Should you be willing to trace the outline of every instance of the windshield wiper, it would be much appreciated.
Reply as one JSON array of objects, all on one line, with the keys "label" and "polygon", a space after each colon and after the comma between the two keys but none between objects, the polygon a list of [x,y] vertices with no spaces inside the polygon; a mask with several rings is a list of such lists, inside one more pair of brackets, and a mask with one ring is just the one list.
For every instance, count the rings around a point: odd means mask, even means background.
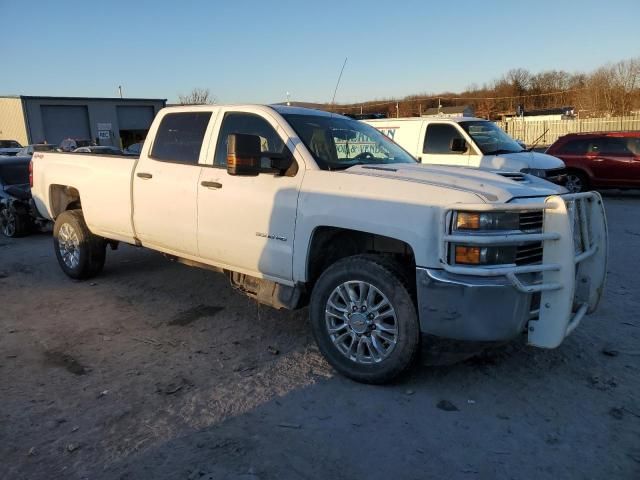
[{"label": "windshield wiper", "polygon": [[546,129],[533,143],[526,151],[527,151],[531,152],[537,145],[540,141],[546,134],[549,130],[550,129]]},{"label": "windshield wiper", "polygon": [[519,151],[515,151],[508,149],[498,149],[493,151],[487,152],[485,152],[485,155],[496,155],[512,153],[520,153],[525,151],[527,151],[523,149]]},{"label": "windshield wiper", "polygon": [[378,165],[388,163],[384,161],[371,161],[375,159],[368,158],[370,159],[355,161],[351,163],[340,163],[328,164],[328,165],[332,171],[337,170],[342,170],[350,168],[354,166],[363,165]]}]

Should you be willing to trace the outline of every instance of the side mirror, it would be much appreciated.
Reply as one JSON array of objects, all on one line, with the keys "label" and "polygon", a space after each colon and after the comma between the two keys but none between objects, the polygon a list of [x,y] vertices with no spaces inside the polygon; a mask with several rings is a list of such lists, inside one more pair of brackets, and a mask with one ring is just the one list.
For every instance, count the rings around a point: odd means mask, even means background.
[{"label": "side mirror", "polygon": [[246,134],[229,134],[227,144],[227,171],[229,175],[256,176],[260,173],[261,165],[261,141],[259,136]]},{"label": "side mirror", "polygon": [[467,150],[467,146],[466,141],[462,138],[457,137],[459,138],[453,138],[450,143],[450,150],[453,152],[461,153],[465,153]]}]

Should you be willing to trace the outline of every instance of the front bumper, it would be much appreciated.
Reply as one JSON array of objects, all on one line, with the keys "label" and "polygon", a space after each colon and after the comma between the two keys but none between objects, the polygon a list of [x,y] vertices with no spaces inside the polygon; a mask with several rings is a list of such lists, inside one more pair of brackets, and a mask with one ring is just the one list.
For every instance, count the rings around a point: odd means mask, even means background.
[{"label": "front bumper", "polygon": [[473,276],[452,274],[443,270],[417,268],[416,276],[420,324],[422,333],[430,334],[449,339],[472,341],[499,341],[512,339],[524,331],[530,318],[530,313],[534,294],[523,293],[516,290],[506,278],[478,278]]},{"label": "front bumper", "polygon": [[[587,313],[594,311],[602,294],[606,273],[607,245],[607,229],[601,196],[594,192],[547,197],[543,203],[513,203],[505,205],[455,205],[446,211],[442,226],[441,269],[418,268],[416,273],[418,304],[421,332],[459,340],[495,341],[508,340],[527,330],[529,344],[545,348],[555,348],[573,331]],[[523,211],[542,210],[544,214],[543,229],[540,233],[501,235],[463,236],[454,234],[449,227],[452,213],[460,209],[475,211],[508,210]],[[515,244],[524,241],[543,241],[542,263],[521,266],[479,267],[457,266],[447,262],[449,248],[456,243],[483,245],[506,245]]]}]

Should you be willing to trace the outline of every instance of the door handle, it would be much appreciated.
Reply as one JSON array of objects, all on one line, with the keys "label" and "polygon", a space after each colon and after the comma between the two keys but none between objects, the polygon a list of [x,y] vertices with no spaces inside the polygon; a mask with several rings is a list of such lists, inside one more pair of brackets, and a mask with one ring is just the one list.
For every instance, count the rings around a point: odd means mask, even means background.
[{"label": "door handle", "polygon": [[152,174],[148,173],[141,172],[137,173],[137,177],[144,179],[150,179],[152,178]]},{"label": "door handle", "polygon": [[222,184],[218,182],[210,181],[202,181],[201,184],[203,186],[212,189],[218,189],[222,188]]}]

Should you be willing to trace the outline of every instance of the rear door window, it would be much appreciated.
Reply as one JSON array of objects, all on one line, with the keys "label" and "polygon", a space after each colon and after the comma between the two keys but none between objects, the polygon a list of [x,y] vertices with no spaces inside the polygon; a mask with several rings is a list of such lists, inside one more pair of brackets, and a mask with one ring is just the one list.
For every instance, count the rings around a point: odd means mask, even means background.
[{"label": "rear door window", "polygon": [[627,143],[627,148],[635,155],[640,155],[640,137],[626,137],[625,139]]},{"label": "rear door window", "polygon": [[427,126],[426,134],[423,149],[423,153],[428,154],[459,154],[459,152],[452,152],[450,148],[452,140],[456,138],[463,138],[457,129],[453,126],[449,124],[442,124],[432,123]]},{"label": "rear door window", "polygon": [[602,147],[602,153],[612,155],[620,155],[625,156],[632,155],[631,150],[627,146],[627,139],[620,137],[608,137],[610,138],[605,138]]},{"label": "rear door window", "polygon": [[208,124],[211,116],[211,112],[180,112],[168,114],[163,118],[157,132],[150,157],[156,160],[169,162],[189,164],[197,164]]}]

